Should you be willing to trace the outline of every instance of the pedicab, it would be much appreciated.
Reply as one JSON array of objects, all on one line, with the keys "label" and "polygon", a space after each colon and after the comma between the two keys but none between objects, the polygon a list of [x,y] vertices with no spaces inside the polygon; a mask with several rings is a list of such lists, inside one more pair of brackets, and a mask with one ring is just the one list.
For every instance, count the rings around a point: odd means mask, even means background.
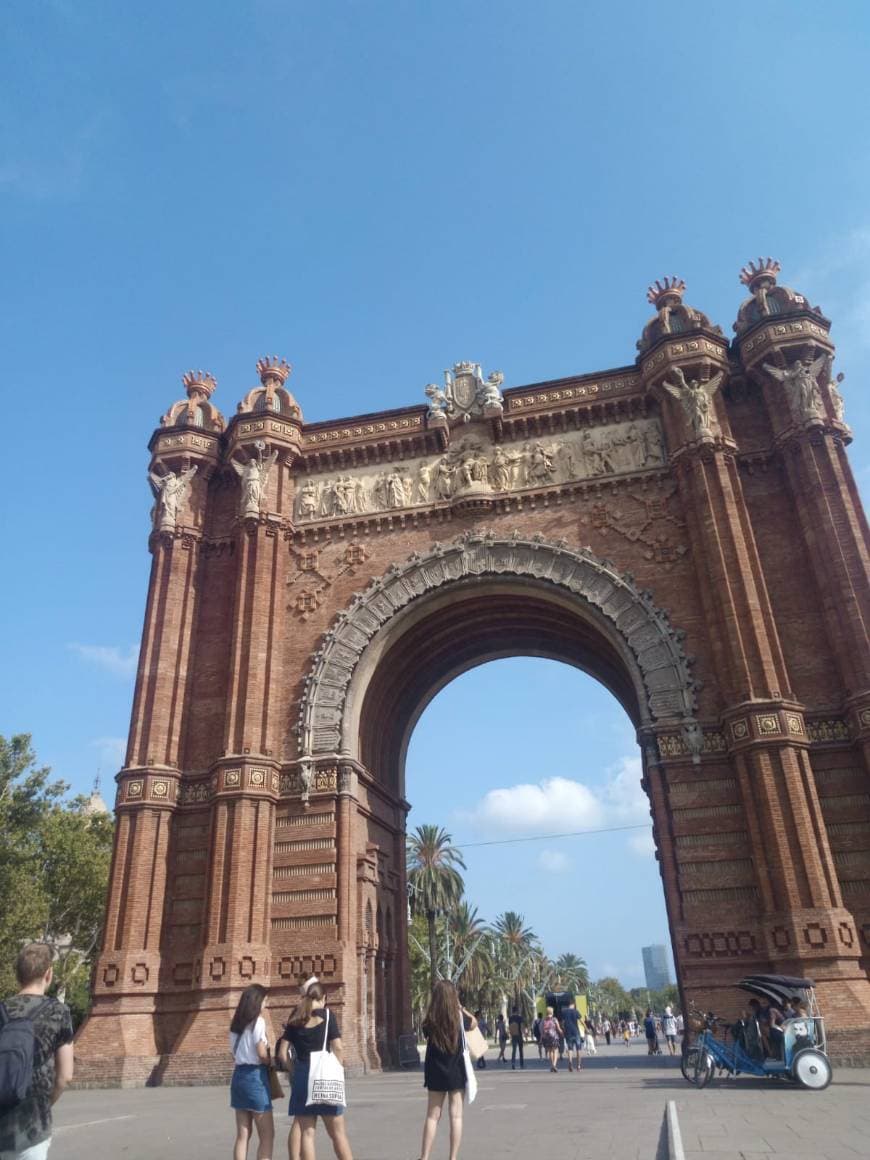
[{"label": "pedicab", "polygon": [[[763,1050],[748,1050],[745,1043],[734,1037],[733,1025],[710,1012],[697,1021],[698,1037],[691,1044],[685,1039],[681,1067],[682,1073],[689,1082],[700,1088],[707,1086],[716,1072],[726,1076],[748,1075],[790,1080],[809,1090],[823,1090],[831,1082],[832,1070],[826,1052],[826,1037],[824,1019],[819,1008],[813,980],[777,975],[752,975],[740,980],[737,987],[783,1011],[793,997],[801,999],[807,1014],[786,1019],[779,1025],[776,1037],[776,1056],[766,1054]],[[724,1029],[721,1039],[716,1033],[717,1028]]]}]

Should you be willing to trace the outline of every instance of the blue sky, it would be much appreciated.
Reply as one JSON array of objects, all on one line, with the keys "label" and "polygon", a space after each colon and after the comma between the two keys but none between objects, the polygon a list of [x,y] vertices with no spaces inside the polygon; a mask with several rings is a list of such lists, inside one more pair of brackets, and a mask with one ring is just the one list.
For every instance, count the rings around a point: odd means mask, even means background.
[{"label": "blue sky", "polygon": [[[1,495],[4,541],[0,731],[32,731],[40,755],[81,790],[100,766],[111,777],[127,722],[147,577],[147,439],[190,366],[207,368],[219,379],[215,400],[228,415],[255,380],[254,362],[274,351],[295,364],[291,386],[309,420],[423,401],[422,387],[459,358],[504,370],[506,386],[629,363],[648,312],[644,288],[666,272],[686,278],[689,299],[729,331],[742,297],[738,268],[760,252],[780,258],[784,279],[823,306],[834,322],[856,470],[865,488],[870,475],[870,404],[862,387],[870,361],[870,137],[866,124],[868,13],[864,3],[611,4],[329,2],[113,3],[108,0],[11,0],[0,15],[0,223],[5,307],[0,320],[0,382],[7,411]],[[623,892],[606,913],[622,912],[614,930],[583,896],[584,862],[561,874],[515,858],[527,916],[557,948],[577,943],[592,962],[628,963],[641,943],[634,900],[640,865],[621,840],[582,839]],[[478,794],[557,776],[602,785],[631,748],[618,740],[585,753],[582,769],[571,744],[481,774]],[[498,704],[518,680],[508,664],[471,674],[441,694],[418,726],[410,785],[426,783],[424,731],[467,681],[485,681],[484,699]],[[468,885],[489,914],[509,903],[487,896],[489,870],[503,855],[477,853]],[[537,709],[543,732],[557,730],[556,693]],[[618,739],[619,708],[599,707]],[[579,701],[597,696],[586,680]]]}]

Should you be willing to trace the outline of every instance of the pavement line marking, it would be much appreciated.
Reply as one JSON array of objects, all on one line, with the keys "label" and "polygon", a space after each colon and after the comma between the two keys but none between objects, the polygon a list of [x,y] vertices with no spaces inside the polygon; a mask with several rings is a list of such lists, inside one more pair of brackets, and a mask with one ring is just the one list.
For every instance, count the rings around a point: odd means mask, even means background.
[{"label": "pavement line marking", "polygon": [[110,1122],[113,1122],[137,1118],[132,1114],[117,1116],[71,1124],[56,1125],[54,1129],[57,1132],[68,1130],[75,1128],[88,1127]]},{"label": "pavement line marking", "polygon": [[666,1106],[666,1112],[668,1143],[668,1154],[669,1160],[685,1160],[685,1154],[682,1141],[675,1100],[668,1100]]}]

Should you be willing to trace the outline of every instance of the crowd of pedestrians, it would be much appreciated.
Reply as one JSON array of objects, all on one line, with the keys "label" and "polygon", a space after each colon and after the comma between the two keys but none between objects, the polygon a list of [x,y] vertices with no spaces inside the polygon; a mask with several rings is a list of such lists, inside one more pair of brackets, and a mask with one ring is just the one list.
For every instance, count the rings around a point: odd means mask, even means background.
[{"label": "crowd of pedestrians", "polygon": [[[243,991],[229,1025],[229,1047],[234,1065],[230,1087],[230,1104],[236,1121],[232,1160],[246,1160],[255,1136],[257,1160],[272,1160],[275,1144],[273,1101],[284,1094],[277,1070],[291,1072],[288,1112],[292,1118],[287,1144],[289,1160],[315,1160],[316,1121],[321,1118],[337,1160],[353,1160],[344,1120],[343,1050],[340,1026],[317,977],[307,979],[274,1047],[270,1044],[264,1012],[268,1002],[267,988],[254,983]],[[68,1007],[46,994],[53,978],[51,949],[37,942],[22,948],[15,965],[20,991],[0,1006],[0,1160],[46,1160],[51,1142],[52,1108],[73,1077],[73,1027]],[[464,1098],[473,1098],[477,1086],[468,1044],[478,1045],[478,1067],[486,1067],[482,1044],[490,1029],[482,1013],[465,1011],[452,982],[436,983],[422,1028],[426,1042],[423,1081],[427,1096],[419,1160],[429,1160],[445,1105],[449,1120],[449,1158],[457,1160],[462,1137]],[[572,1000],[557,1012],[549,1005],[527,1030],[541,1060],[545,1057],[553,1074],[565,1058],[569,1072],[581,1072],[581,1051],[595,1056],[597,1038],[603,1037],[609,1046],[617,1034],[628,1047],[639,1028],[631,1021],[583,1016]],[[526,1020],[517,1004],[506,1017],[500,1013],[495,1022],[495,1038],[499,1050],[496,1062],[507,1064],[506,1049],[510,1039],[512,1069],[525,1069]],[[660,1036],[673,1056],[683,1020],[668,1006],[660,1018],[648,1009],[642,1023],[649,1054],[661,1054]],[[772,1035],[769,1022],[757,1021],[762,1034]]]}]

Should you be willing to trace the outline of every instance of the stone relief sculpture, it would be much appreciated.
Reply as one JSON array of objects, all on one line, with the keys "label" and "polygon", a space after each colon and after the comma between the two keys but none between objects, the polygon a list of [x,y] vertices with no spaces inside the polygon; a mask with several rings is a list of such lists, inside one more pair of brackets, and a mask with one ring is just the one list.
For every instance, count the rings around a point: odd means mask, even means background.
[{"label": "stone relief sculpture", "polygon": [[430,384],[425,387],[424,392],[429,400],[429,405],[428,416],[430,420],[439,420],[446,421],[449,405],[449,400],[445,392],[435,384]]},{"label": "stone relief sculpture", "polygon": [[156,502],[152,511],[152,522],[158,531],[175,531],[180,507],[186,495],[189,484],[198,469],[197,464],[177,473],[169,469],[163,476],[150,471],[148,478]]},{"label": "stone relief sculpture", "polygon": [[823,353],[814,360],[807,358],[798,360],[790,367],[783,369],[768,363],[763,364],[764,369],[784,386],[793,417],[799,422],[820,418],[824,415],[823,401],[818,384],[818,376],[829,357]]},{"label": "stone relief sculpture", "polygon": [[712,400],[724,376],[723,370],[705,382],[698,379],[687,380],[682,368],[678,366],[673,368],[673,374],[677,380],[676,384],[664,380],[661,385],[680,403],[694,437],[698,439],[710,436],[718,431],[718,423],[712,405]]},{"label": "stone relief sculpture", "polygon": [[296,497],[296,517],[299,522],[405,509],[473,495],[494,495],[652,469],[665,462],[664,442],[658,419],[638,419],[560,436],[550,441],[536,440],[521,444],[490,444],[484,439],[465,438],[437,458],[411,460],[377,472],[370,468],[351,468],[338,476],[307,476]]},{"label": "stone relief sculpture", "polygon": [[267,459],[262,458],[265,444],[258,440],[255,444],[258,457],[252,457],[243,465],[231,459],[232,466],[242,481],[241,487],[240,512],[241,517],[258,516],[271,469],[277,459],[277,450],[273,451]]}]

